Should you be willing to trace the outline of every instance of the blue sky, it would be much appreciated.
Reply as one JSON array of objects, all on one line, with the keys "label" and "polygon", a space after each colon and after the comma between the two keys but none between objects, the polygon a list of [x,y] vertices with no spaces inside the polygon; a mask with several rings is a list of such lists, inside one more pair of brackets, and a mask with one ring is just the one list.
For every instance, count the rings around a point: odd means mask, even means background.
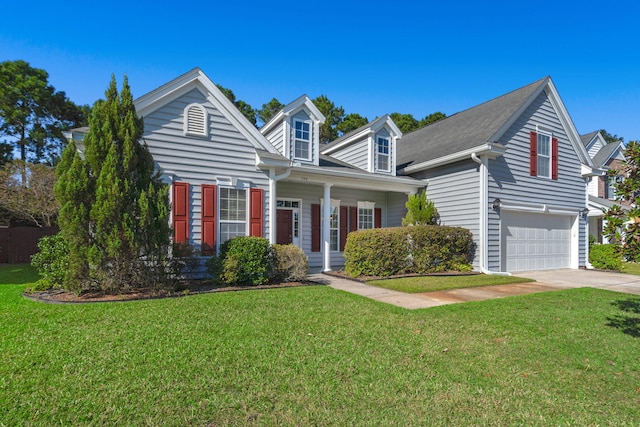
[{"label": "blue sky", "polygon": [[370,119],[390,112],[412,113],[417,119],[439,110],[450,116],[550,74],[580,134],[603,128],[628,140],[640,139],[640,29],[636,18],[640,15],[640,2],[626,0],[605,2],[556,0],[493,2],[370,1],[366,2],[335,1],[313,2],[280,0],[275,2],[234,1],[128,2],[116,0],[96,6],[89,2],[9,2],[3,5],[4,20],[0,30],[0,61],[22,59],[49,72],[51,83],[78,104],[90,104],[102,97],[113,73],[120,83],[126,73],[136,98],[195,67],[200,67],[213,81],[233,90],[237,97],[257,108],[275,97],[285,104],[306,92],[311,98],[324,94],[348,113],[359,113]]}]

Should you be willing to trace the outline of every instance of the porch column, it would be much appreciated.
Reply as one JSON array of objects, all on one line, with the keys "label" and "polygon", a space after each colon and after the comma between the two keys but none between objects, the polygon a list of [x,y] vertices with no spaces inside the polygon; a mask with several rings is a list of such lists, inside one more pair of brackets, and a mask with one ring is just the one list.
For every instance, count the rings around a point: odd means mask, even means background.
[{"label": "porch column", "polygon": [[324,248],[323,257],[323,271],[331,271],[331,265],[330,234],[330,226],[331,204],[331,196],[330,192],[331,184],[324,183],[323,206],[323,215],[322,230],[323,250]]},{"label": "porch column", "polygon": [[269,240],[270,244],[276,244],[276,201],[277,197],[276,190],[276,181],[275,172],[272,168],[270,171],[269,184]]}]

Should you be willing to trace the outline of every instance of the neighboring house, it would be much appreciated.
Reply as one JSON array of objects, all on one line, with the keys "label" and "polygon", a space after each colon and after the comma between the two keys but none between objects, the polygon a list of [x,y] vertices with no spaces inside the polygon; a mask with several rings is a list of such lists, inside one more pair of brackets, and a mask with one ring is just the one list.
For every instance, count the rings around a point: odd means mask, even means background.
[{"label": "neighboring house", "polygon": [[476,246],[475,268],[493,272],[586,267],[588,263],[587,226],[587,183],[597,172],[551,79],[546,77],[524,87],[405,135],[399,144],[397,162],[402,173],[428,181],[427,193],[438,209],[443,224],[469,228],[473,233]]},{"label": "neighboring house", "polygon": [[[344,265],[343,250],[347,235],[352,230],[401,225],[408,196],[428,186],[428,197],[435,202],[443,224],[466,227],[473,232],[476,245],[474,266],[481,271],[513,271],[549,268],[577,268],[587,265],[586,182],[596,171],[549,77],[404,136],[387,114],[325,145],[320,144],[318,131],[325,119],[306,94],[291,102],[258,131],[198,67],[134,101],[137,111],[144,119],[144,139],[166,183],[171,184],[172,220],[175,242],[187,243],[205,255],[215,254],[225,240],[238,235],[266,236],[272,243],[292,243],[302,248],[309,258],[309,266],[327,270]],[[80,139],[86,128],[71,133],[70,138]]]},{"label": "neighboring house", "polygon": [[[623,178],[619,172],[616,176],[609,176],[608,171],[613,170],[620,171],[624,160],[624,146],[622,141],[607,143],[599,131],[595,131],[581,136],[582,142],[589,154],[595,167],[604,171],[602,175],[593,179],[589,184],[588,188],[589,202],[589,233],[594,236],[597,243],[607,243],[607,239],[603,234],[603,228],[605,224],[604,215],[604,211],[612,207],[616,202],[617,198],[615,194],[615,183]],[[623,207],[624,209],[624,204],[616,203]]]}]

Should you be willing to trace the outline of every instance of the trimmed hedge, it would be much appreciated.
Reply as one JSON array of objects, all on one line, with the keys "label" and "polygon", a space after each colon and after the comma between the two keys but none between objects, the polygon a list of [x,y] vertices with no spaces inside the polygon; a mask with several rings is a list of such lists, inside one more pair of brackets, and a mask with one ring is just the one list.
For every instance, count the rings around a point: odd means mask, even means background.
[{"label": "trimmed hedge", "polygon": [[385,277],[393,275],[415,273],[422,274],[446,271],[469,271],[473,246],[472,233],[468,230],[458,227],[454,227],[430,225],[415,226],[355,231],[349,234],[344,252],[346,272],[353,276],[368,275]]},{"label": "trimmed hedge", "polygon": [[589,261],[596,269],[619,270],[622,268],[622,251],[620,246],[615,244],[595,244],[590,248],[589,255]]}]

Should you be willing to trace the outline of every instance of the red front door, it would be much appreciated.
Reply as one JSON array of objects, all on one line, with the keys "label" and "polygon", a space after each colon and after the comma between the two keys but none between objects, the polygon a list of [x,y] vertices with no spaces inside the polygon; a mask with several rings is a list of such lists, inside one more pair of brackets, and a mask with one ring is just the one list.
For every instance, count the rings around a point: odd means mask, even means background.
[{"label": "red front door", "polygon": [[290,210],[278,209],[276,216],[276,243],[281,244],[288,244],[292,243],[292,211]]}]

